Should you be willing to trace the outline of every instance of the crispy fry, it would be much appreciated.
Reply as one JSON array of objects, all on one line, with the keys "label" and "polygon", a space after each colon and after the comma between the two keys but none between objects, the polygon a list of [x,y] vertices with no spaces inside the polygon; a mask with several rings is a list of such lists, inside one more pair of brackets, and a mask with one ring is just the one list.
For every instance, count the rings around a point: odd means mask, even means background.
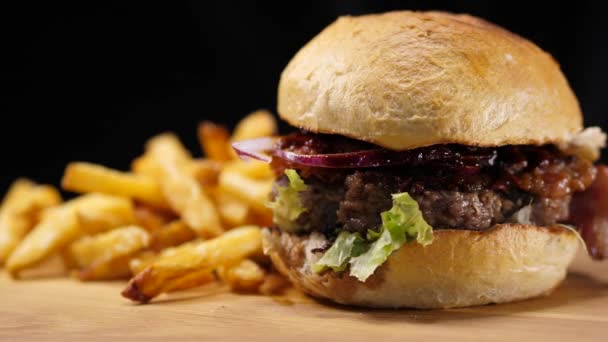
[{"label": "crispy fry", "polygon": [[37,225],[33,229],[16,248],[7,260],[6,267],[10,274],[17,277],[19,272],[27,268],[34,266],[78,237],[80,233],[78,221],[74,210],[58,210],[56,209],[45,214],[42,221]]},{"label": "crispy fry", "polygon": [[131,164],[131,171],[135,174],[141,176],[148,177],[157,181],[158,183],[162,178],[162,170],[158,162],[156,162],[149,154],[145,154],[133,160]]},{"label": "crispy fry", "polygon": [[130,259],[129,263],[129,267],[131,275],[134,276],[144,270],[148,266],[153,263],[157,256],[157,253],[150,251],[142,251],[135,256]]},{"label": "crispy fry", "polygon": [[61,201],[61,197],[58,191],[54,187],[46,185],[40,185],[36,186],[29,182],[24,184],[19,181],[10,190],[0,212],[0,264],[2,264],[19,243],[38,221],[39,217],[44,210],[53,206],[58,205]]},{"label": "crispy fry", "polygon": [[208,158],[215,161],[227,161],[233,158],[232,157],[229,141],[229,133],[226,128],[208,121],[204,121],[198,125],[198,139],[204,154]]},{"label": "crispy fry", "polygon": [[176,220],[169,223],[152,233],[150,247],[154,251],[160,251],[166,248],[176,246],[188,241],[192,240],[196,237],[196,233],[181,220]]},{"label": "crispy fry", "polygon": [[229,227],[243,226],[247,221],[250,210],[247,204],[228,193],[223,191],[214,191],[214,198],[217,204],[218,210],[223,221]]},{"label": "crispy fry", "polygon": [[198,182],[198,183],[204,187],[209,186],[216,185],[218,181],[218,177],[220,172],[222,168],[222,163],[213,160],[207,159],[194,159],[188,166],[189,170],[192,175]]},{"label": "crispy fry", "polygon": [[200,271],[195,271],[183,276],[176,279],[172,279],[165,283],[163,292],[167,293],[176,291],[180,290],[184,290],[200,286],[212,282],[216,279],[212,271],[206,270],[198,270]]},{"label": "crispy fry", "polygon": [[167,211],[160,210],[143,205],[136,205],[134,211],[135,223],[148,231],[153,232],[160,229],[167,224],[173,220],[177,218],[177,216]]},{"label": "crispy fry", "polygon": [[151,139],[147,145],[147,152],[158,164],[162,172],[161,187],[172,209],[179,213],[184,221],[202,237],[212,237],[221,234],[223,230],[214,204],[204,192],[188,168],[188,165],[192,160],[188,153],[174,135],[164,134]]},{"label": "crispy fry", "polygon": [[79,280],[84,281],[111,280],[118,279],[128,279],[131,275],[129,264],[131,256],[124,256],[108,261],[96,261],[88,267],[76,272],[75,275]]},{"label": "crispy fry", "polygon": [[26,193],[33,188],[36,184],[30,180],[25,178],[18,178],[11,184],[0,204],[0,211],[6,210],[4,208],[8,206],[10,207],[14,201],[22,197]]},{"label": "crispy fry", "polygon": [[81,238],[70,245],[68,249],[68,253],[73,263],[80,269],[79,276],[80,280],[88,280],[111,279],[123,276],[130,274],[129,267],[129,257],[149,246],[150,236],[148,232],[142,228],[137,226],[127,226],[93,236],[86,236]]},{"label": "crispy fry", "polygon": [[99,261],[106,262],[122,256],[134,254],[149,245],[150,240],[150,236],[148,232],[142,228],[137,226],[126,226],[103,233],[92,236],[85,236],[72,243],[68,248],[69,254],[78,268],[85,268]]},{"label": "crispy fry", "polygon": [[[180,163],[184,170],[186,172],[196,179],[201,185],[216,184],[217,182],[217,178],[222,167],[222,163],[209,159],[197,159],[185,160],[178,156]],[[132,172],[138,175],[148,177],[160,182],[164,176],[163,167],[149,152],[137,158],[132,162],[131,167]],[[157,142],[156,144],[152,144],[152,146],[156,146],[160,143]],[[184,154],[181,151],[179,154]]]},{"label": "crispy fry", "polygon": [[265,212],[269,210],[265,205],[268,200],[270,192],[272,188],[272,180],[259,180],[248,178],[237,171],[229,168],[225,168],[220,175],[219,182],[220,189],[229,193],[250,205],[252,209],[258,212]]},{"label": "crispy fry", "polygon": [[151,138],[146,145],[146,153],[150,153],[150,155],[161,162],[161,167],[167,163],[176,164],[180,167],[192,159],[191,155],[182,144],[177,136],[171,133],[164,133]]},{"label": "crispy fry", "polygon": [[133,223],[134,219],[131,202],[127,199],[113,196],[98,194],[88,194],[66,202],[62,205],[45,211],[40,221],[16,248],[7,261],[7,271],[16,276],[19,271],[34,266],[45,258],[73,241],[82,234],[88,232],[99,232],[114,228],[118,226]]},{"label": "crispy fry", "polygon": [[232,290],[240,292],[252,292],[257,291],[259,286],[264,282],[265,276],[265,271],[255,262],[249,259],[246,259],[231,267],[222,267],[218,273],[222,281],[228,284]]},{"label": "crispy fry", "polygon": [[185,222],[201,236],[208,237],[218,236],[223,230],[214,204],[202,190],[194,179],[186,176],[174,167],[168,166],[167,171],[167,177],[163,183],[163,190],[169,202],[175,211],[179,212]]},{"label": "crispy fry", "polygon": [[291,285],[288,279],[281,275],[276,273],[268,273],[265,277],[263,283],[259,286],[258,290],[261,294],[266,295],[274,295],[279,294]]},{"label": "crispy fry", "polygon": [[266,110],[259,110],[249,114],[238,123],[232,136],[231,141],[238,141],[275,135],[277,131],[277,123],[273,115]]},{"label": "crispy fry", "polygon": [[29,218],[18,215],[12,215],[2,213],[4,214],[0,214],[0,265],[4,263],[11,253],[25,236],[29,230],[31,230],[33,222]]},{"label": "crispy fry", "polygon": [[164,257],[169,257],[174,255],[177,254],[182,253],[182,251],[192,247],[195,246],[206,240],[199,238],[189,241],[177,246],[167,248],[161,251],[161,252],[157,254]]},{"label": "crispy fry", "polygon": [[174,281],[194,272],[211,271],[222,265],[232,265],[252,254],[258,253],[262,247],[260,229],[254,226],[247,226],[234,229],[216,238],[196,243],[190,243],[174,249],[171,253],[162,255],[143,271],[130,280],[122,295],[136,301],[145,302],[162,293],[167,291],[167,285]]},{"label": "crispy fry", "polygon": [[80,230],[89,234],[94,234],[134,223],[135,221],[135,216],[132,202],[126,198],[92,193],[80,197],[74,200],[73,204],[66,204],[67,208],[73,208],[79,221]]},{"label": "crispy fry", "polygon": [[11,205],[7,205],[7,210],[23,213],[33,216],[37,220],[43,211],[49,208],[59,205],[62,201],[61,195],[57,189],[50,185],[37,185],[21,197],[12,201]]},{"label": "crispy fry", "polygon": [[115,170],[94,164],[82,162],[74,162],[67,165],[62,181],[62,187],[67,190],[82,193],[91,192],[95,192],[131,198],[156,207],[167,208],[168,206],[158,183],[153,179],[148,177]]},{"label": "crispy fry", "polygon": [[268,164],[267,163],[255,160],[244,161],[239,159],[231,162],[227,165],[226,164],[226,169],[230,169],[250,178],[261,180],[265,180],[274,179],[274,176]]},{"label": "crispy fry", "polygon": [[[6,262],[6,268],[15,277],[65,274],[71,268],[75,276],[84,281],[132,277],[122,296],[145,303],[159,294],[195,287],[214,281],[219,276],[235,291],[274,293],[285,286],[285,279],[266,270],[270,262],[263,254],[259,227],[250,224],[268,224],[273,216],[265,206],[274,177],[268,165],[259,161],[245,162],[239,160],[229,144],[234,141],[274,135],[278,126],[273,115],[266,111],[257,111],[246,116],[237,126],[232,137],[224,127],[208,122],[199,124],[198,137],[207,159],[194,159],[175,134],[167,133],[152,137],[146,144],[144,154],[132,161],[131,172],[122,172],[99,165],[82,162],[69,163],[61,183],[65,189],[86,194],[62,204],[57,190],[44,189],[28,180],[20,179],[14,182],[0,205],[0,264],[7,253],[2,244],[11,244],[12,253]],[[224,227],[233,229],[225,232]]]}]

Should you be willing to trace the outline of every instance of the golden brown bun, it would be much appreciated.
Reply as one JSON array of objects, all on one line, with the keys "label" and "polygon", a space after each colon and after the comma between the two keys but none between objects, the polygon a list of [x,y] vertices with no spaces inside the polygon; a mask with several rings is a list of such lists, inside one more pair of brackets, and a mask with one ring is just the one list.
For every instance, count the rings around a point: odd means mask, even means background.
[{"label": "golden brown bun", "polygon": [[392,149],[401,150],[442,143],[488,146],[519,144],[563,143],[582,128],[582,117],[577,100],[555,60],[531,42],[483,20],[471,16],[434,12],[414,12],[404,11],[356,17],[341,17],[318,35],[298,52],[282,73],[278,91],[278,109],[280,116],[292,125],[320,133],[335,133],[374,143]]},{"label": "golden brown bun", "polygon": [[425,247],[415,243],[408,244],[392,254],[387,261],[364,283],[351,276],[330,271],[319,275],[312,272],[310,267],[323,253],[312,253],[311,249],[323,246],[327,240],[317,233],[305,237],[268,230],[264,232],[265,251],[272,259],[275,266],[299,288],[311,295],[344,304],[372,307],[392,308],[407,307],[425,309],[459,307],[516,301],[548,293],[564,279],[567,268],[575,255],[579,242],[574,232],[558,227],[548,228],[515,224],[500,224],[487,231],[447,230],[436,230],[433,243]]}]

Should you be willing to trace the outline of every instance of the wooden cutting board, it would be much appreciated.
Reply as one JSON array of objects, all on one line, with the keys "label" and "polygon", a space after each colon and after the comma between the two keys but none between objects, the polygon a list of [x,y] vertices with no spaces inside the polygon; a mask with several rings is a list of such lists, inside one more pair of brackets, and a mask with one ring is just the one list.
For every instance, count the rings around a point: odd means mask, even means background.
[{"label": "wooden cutting board", "polygon": [[160,298],[150,305],[134,305],[118,295],[125,283],[81,283],[68,279],[14,281],[4,276],[0,277],[0,340],[20,340],[39,339],[63,341],[70,340],[157,340],[180,339],[245,341],[256,340],[302,341],[337,340],[363,341],[406,340],[415,341],[419,338],[449,340],[482,340],[559,341],[563,340],[608,341],[608,263],[593,263],[584,256],[578,256],[565,282],[550,296],[517,303],[460,309],[426,311],[416,310],[370,310],[342,307],[315,301],[293,290],[284,296],[274,298],[252,295],[237,295],[227,292],[225,288],[214,285]]}]

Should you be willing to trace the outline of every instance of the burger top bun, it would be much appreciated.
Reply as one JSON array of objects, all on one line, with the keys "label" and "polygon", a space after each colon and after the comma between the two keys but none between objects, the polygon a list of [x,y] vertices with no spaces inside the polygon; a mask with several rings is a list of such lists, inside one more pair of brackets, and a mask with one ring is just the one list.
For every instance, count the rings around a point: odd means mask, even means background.
[{"label": "burger top bun", "polygon": [[479,146],[497,146],[511,144],[525,144],[566,143],[582,129],[582,116],[577,100],[555,60],[548,54],[531,42],[483,20],[467,15],[457,15],[439,12],[418,12],[403,11],[353,17],[341,17],[313,39],[298,52],[282,73],[278,91],[278,110],[281,117],[292,125],[318,133],[334,133],[374,143],[390,149],[401,150],[436,144],[454,143]]}]

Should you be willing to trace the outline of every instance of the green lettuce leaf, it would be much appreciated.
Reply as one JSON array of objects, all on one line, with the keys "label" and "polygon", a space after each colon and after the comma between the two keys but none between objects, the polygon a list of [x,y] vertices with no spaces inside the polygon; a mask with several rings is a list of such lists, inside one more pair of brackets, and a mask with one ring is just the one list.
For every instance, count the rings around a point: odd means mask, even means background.
[{"label": "green lettuce leaf", "polygon": [[325,269],[330,268],[335,271],[342,271],[347,267],[347,262],[351,256],[360,255],[366,250],[367,246],[366,241],[357,233],[351,233],[347,231],[342,231],[337,237],[335,241],[331,247],[312,267],[313,272],[319,273]]},{"label": "green lettuce leaf", "polygon": [[302,205],[299,195],[299,193],[307,189],[306,185],[295,170],[291,169],[283,171],[288,178],[288,186],[277,186],[277,193],[273,201],[268,204],[268,207],[273,210],[273,222],[279,226],[282,229],[289,232],[294,232],[301,229],[294,221],[306,210]]},{"label": "green lettuce leaf", "polygon": [[368,229],[367,234],[367,240],[370,241],[374,241],[380,238],[382,232],[381,231],[377,231],[370,229]]},{"label": "green lettuce leaf", "polygon": [[320,272],[328,267],[334,270],[345,270],[348,261],[350,265],[350,275],[355,277],[362,282],[372,275],[376,269],[386,261],[392,252],[401,248],[404,244],[415,241],[425,246],[431,243],[433,239],[432,227],[424,219],[417,203],[409,194],[405,193],[393,194],[393,207],[389,210],[381,213],[382,225],[379,233],[368,232],[368,240],[364,240],[356,233],[342,232],[332,246],[313,267],[313,271]]},{"label": "green lettuce leaf", "polygon": [[412,199],[408,193],[393,194],[393,207],[389,210],[381,213],[382,224],[380,236],[377,240],[373,242],[368,250],[364,253],[358,256],[353,256],[350,260],[350,274],[361,281],[365,281],[381,265],[386,261],[392,252],[401,248],[404,244],[415,240],[422,245],[427,245],[431,243],[433,238],[432,228],[423,218],[416,201]]}]

